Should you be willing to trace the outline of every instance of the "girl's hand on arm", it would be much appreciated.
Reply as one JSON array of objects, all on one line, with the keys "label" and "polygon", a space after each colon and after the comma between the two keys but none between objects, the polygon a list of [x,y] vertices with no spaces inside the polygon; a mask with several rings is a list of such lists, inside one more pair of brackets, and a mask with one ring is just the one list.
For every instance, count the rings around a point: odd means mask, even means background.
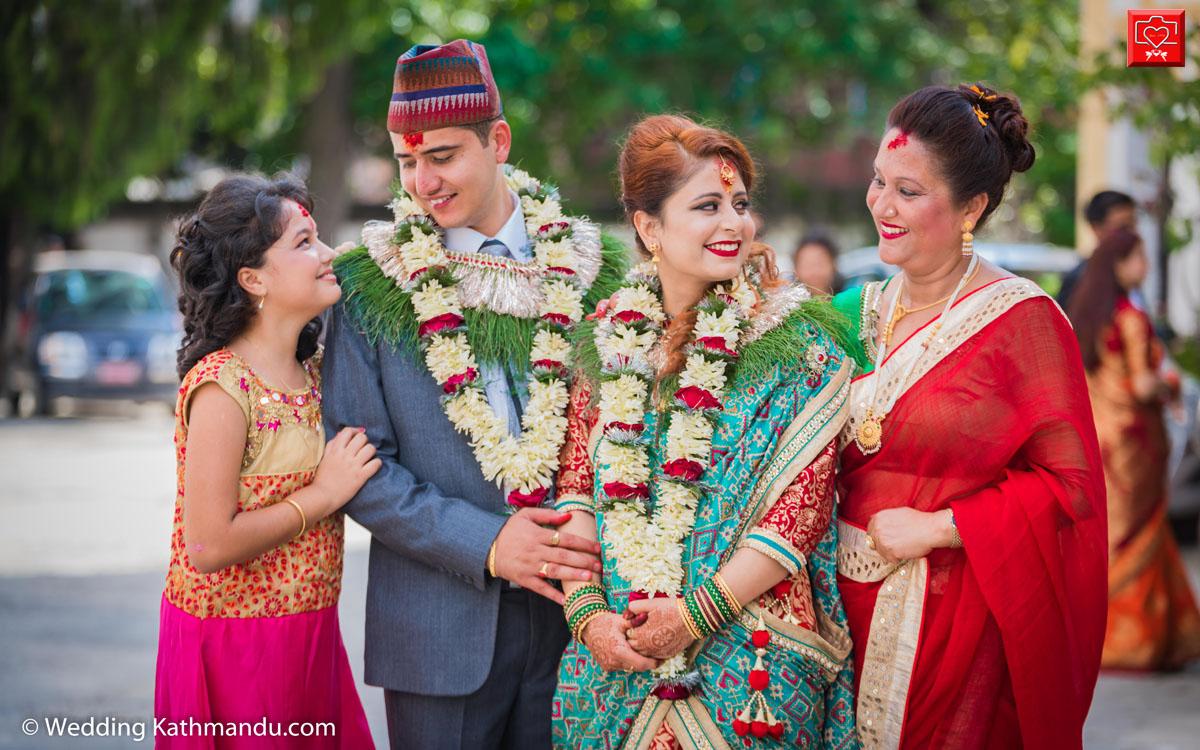
[{"label": "girl's hand on arm", "polygon": [[376,449],[367,439],[365,432],[362,428],[346,427],[339,431],[328,443],[311,486],[326,501],[317,508],[319,515],[318,520],[338,510],[352,498],[367,480],[379,470],[381,462],[375,455]]},{"label": "girl's hand on arm", "polygon": [[[571,534],[594,543],[597,539],[595,519],[591,514],[580,511],[571,511],[571,519],[557,529],[562,534]],[[600,583],[602,579],[600,566],[598,564],[593,571],[594,575],[589,580],[567,579],[561,579],[562,588],[564,596],[568,596],[578,588],[589,583]]]},{"label": "girl's hand on arm", "polygon": [[186,448],[183,507],[185,542],[189,561],[200,573],[213,573],[231,565],[245,562],[286,542],[338,509],[378,468],[379,462],[359,430],[345,430],[329,442],[334,452],[333,471],[325,471],[327,483],[319,488],[311,485],[270,506],[242,512],[239,508],[239,480],[247,430],[246,418],[234,400],[214,383],[202,384],[192,396]]}]

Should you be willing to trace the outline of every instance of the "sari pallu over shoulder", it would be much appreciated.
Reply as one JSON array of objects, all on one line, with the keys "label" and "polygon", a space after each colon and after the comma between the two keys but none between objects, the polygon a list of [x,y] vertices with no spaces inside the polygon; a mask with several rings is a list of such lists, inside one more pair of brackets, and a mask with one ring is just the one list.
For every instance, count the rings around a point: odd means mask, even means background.
[{"label": "sari pallu over shoulder", "polygon": [[[1077,342],[1061,310],[1030,281],[1004,278],[973,291],[958,302],[926,354],[920,355],[920,332],[896,348],[877,372],[856,379],[838,483],[843,522],[838,575],[862,676],[857,710],[860,732],[866,747],[1078,747],[1097,676],[1105,616],[1105,525],[1103,481]],[[875,512],[906,506],[925,512],[952,508],[965,548],[936,550],[925,558],[890,566],[866,547],[864,530]],[[856,417],[863,413],[868,378],[879,378],[880,402],[895,388],[902,391],[884,422],[882,449],[865,457],[849,437]],[[920,357],[908,384],[900,382],[913,357]]]},{"label": "sari pallu over shoulder", "polygon": [[[829,363],[818,380],[807,383],[797,364],[778,364],[763,376],[736,382],[727,394],[713,444],[712,465],[707,476],[717,489],[704,495],[693,532],[683,550],[688,589],[706,580],[732,555],[749,530],[802,470],[836,438],[844,423],[853,365],[822,331],[811,328],[812,341],[830,352]],[[752,603],[743,615],[691,650],[688,655],[703,679],[703,687],[684,701],[661,700],[650,693],[654,682],[648,674],[606,673],[598,668],[583,644],[571,642],[560,666],[560,684],[554,707],[556,748],[650,748],[663,722],[668,722],[677,741],[685,748],[741,748],[743,741],[732,730],[731,721],[750,696],[746,678],[755,656],[749,639],[760,611]],[[836,526],[832,523],[806,563],[819,626],[817,632],[793,626],[766,612],[762,613],[772,635],[767,667],[771,674],[771,705],[788,727],[788,737],[809,737],[815,747],[858,747],[853,727],[849,637],[836,587]],[[626,608],[630,586],[618,576],[607,546],[604,551],[604,582],[611,606],[619,612]],[[652,461],[660,455],[661,444],[652,449]],[[654,435],[654,414],[645,426]],[[603,524],[604,511],[598,511],[598,523]]]}]

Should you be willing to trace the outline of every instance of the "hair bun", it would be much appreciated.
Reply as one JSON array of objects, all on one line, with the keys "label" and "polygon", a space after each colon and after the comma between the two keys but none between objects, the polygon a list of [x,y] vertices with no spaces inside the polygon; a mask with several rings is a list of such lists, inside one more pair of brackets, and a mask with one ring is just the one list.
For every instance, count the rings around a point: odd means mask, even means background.
[{"label": "hair bun", "polygon": [[1030,126],[1024,115],[1019,100],[1014,96],[1002,93],[981,83],[959,85],[959,90],[970,103],[988,115],[990,125],[994,126],[1008,155],[1010,163],[1014,172],[1025,172],[1033,166],[1036,155],[1035,150],[1028,138]]},{"label": "hair bun", "polygon": [[991,116],[993,122],[1009,155],[1013,171],[1018,172],[1025,172],[1033,166],[1036,156],[1035,149],[1028,137],[1030,125],[1023,113],[1019,102],[1011,97],[1001,96],[995,103]]}]

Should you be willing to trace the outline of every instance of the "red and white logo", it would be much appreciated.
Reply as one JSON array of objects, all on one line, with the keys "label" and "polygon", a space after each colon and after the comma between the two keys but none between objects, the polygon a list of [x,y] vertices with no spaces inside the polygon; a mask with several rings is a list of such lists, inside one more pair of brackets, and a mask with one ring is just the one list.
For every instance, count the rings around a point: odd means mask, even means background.
[{"label": "red and white logo", "polygon": [[1127,67],[1183,67],[1185,57],[1184,10],[1127,10]]}]

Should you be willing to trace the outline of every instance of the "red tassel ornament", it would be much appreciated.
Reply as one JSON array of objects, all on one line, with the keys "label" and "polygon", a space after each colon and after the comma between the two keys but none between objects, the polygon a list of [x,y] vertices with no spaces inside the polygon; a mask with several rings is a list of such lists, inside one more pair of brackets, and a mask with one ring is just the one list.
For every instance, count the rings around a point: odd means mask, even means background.
[{"label": "red tassel ornament", "polygon": [[769,726],[766,720],[763,708],[760,706],[754,720],[751,724],[751,733],[755,737],[761,739],[766,737],[769,732]]},{"label": "red tassel ornament", "polygon": [[737,736],[742,737],[746,736],[750,732],[751,712],[750,705],[747,705],[737,716],[732,723],[733,730]]}]

